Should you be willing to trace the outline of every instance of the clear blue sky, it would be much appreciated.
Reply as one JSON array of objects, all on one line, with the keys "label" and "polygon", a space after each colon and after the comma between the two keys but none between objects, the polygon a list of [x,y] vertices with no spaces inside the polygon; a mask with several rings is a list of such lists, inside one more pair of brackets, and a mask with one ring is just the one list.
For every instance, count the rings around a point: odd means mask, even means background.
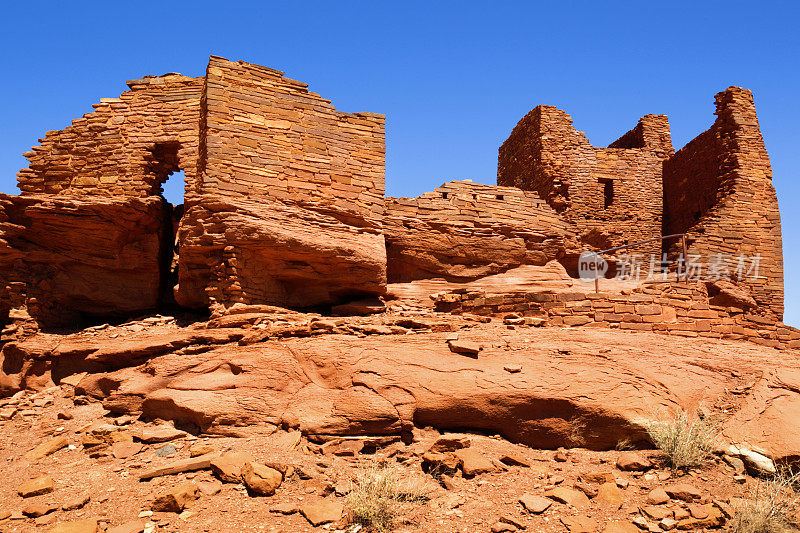
[{"label": "clear blue sky", "polygon": [[800,211],[795,207],[800,195],[796,169],[800,168],[798,87],[800,80],[800,8],[795,2],[467,2],[312,2],[183,2],[163,0],[159,2],[5,2],[0,25],[3,82],[0,86],[0,192],[16,193],[15,172],[27,164],[22,155],[47,130],[63,128],[102,97],[115,97],[126,88],[124,80],[168,71],[201,76],[210,53],[285,70],[290,77],[304,81],[343,111],[373,111],[387,114],[387,195],[412,197],[449,180],[468,178],[487,183],[495,182],[497,149],[521,116],[538,104],[552,104],[566,110],[594,145],[605,145],[633,126],[646,113],[668,113],[675,147],[681,146],[713,123],[713,95],[733,84],[753,90],[782,210],[786,272],[786,322],[800,326],[800,276],[792,267],[800,261]]}]

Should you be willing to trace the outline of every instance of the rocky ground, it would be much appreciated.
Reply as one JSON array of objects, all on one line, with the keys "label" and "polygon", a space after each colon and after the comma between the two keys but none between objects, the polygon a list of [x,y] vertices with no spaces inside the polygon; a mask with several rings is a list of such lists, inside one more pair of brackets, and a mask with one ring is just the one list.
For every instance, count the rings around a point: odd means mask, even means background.
[{"label": "rocky ground", "polygon": [[[333,318],[269,308],[244,307],[208,320],[156,316],[74,332],[38,333],[22,313],[6,332],[1,385],[7,396],[0,400],[0,462],[6,482],[0,486],[0,531],[210,531],[360,531],[364,526],[352,523],[353,480],[380,465],[390,465],[388,475],[416,498],[392,502],[396,530],[456,532],[491,531],[624,532],[727,528],[735,508],[759,482],[755,476],[800,457],[800,432],[792,431],[800,411],[800,362],[794,350],[781,351],[749,343],[585,328],[540,328],[519,321],[450,316],[396,302],[382,313],[366,317]],[[648,449],[644,420],[681,409],[720,421],[718,452],[704,466],[684,471],[669,469],[662,453]]]},{"label": "rocky ground", "polygon": [[[722,528],[738,498],[745,497],[755,479],[743,473],[745,465],[734,459],[715,458],[705,466],[685,472],[668,469],[658,451],[541,450],[514,444],[496,435],[443,434],[433,429],[415,429],[408,445],[394,437],[332,439],[325,443],[311,442],[295,431],[278,431],[265,437],[195,437],[160,421],[146,423],[128,415],[115,416],[97,403],[75,395],[71,385],[61,385],[34,394],[20,393],[2,403],[18,412],[0,424],[1,456],[3,475],[0,530],[5,531],[137,531],[275,531],[358,530],[360,526],[348,524],[346,496],[359,467],[386,461],[395,466],[394,475],[421,497],[417,502],[398,504],[397,529],[403,531],[470,532],[474,531],[621,532]],[[241,466],[249,462],[257,466],[249,472]],[[60,524],[73,524],[71,529],[58,528]]]}]

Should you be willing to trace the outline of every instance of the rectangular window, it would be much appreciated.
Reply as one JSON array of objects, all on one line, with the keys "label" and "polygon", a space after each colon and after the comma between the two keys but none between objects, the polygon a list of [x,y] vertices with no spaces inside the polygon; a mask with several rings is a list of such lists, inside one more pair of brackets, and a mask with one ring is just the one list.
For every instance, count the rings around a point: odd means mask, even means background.
[{"label": "rectangular window", "polygon": [[601,178],[597,180],[603,187],[604,204],[604,208],[607,209],[613,204],[614,196],[614,191],[613,180]]}]

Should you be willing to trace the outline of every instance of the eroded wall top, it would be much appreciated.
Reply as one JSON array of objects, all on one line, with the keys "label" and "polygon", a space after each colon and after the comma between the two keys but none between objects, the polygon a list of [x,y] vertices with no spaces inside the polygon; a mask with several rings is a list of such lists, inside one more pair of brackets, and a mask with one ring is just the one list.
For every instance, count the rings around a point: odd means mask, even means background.
[{"label": "eroded wall top", "polygon": [[25,153],[30,165],[18,173],[18,184],[22,194],[37,193],[141,197],[159,194],[163,183],[171,172],[181,170],[185,172],[187,188],[192,186],[196,177],[199,138],[198,129],[203,78],[186,77],[179,74],[168,74],[163,76],[150,76],[128,82],[130,89],[116,98],[105,98],[93,106],[94,111],[72,121],[72,125],[62,130],[47,132],[40,145]]},{"label": "eroded wall top", "polygon": [[379,217],[383,214],[385,145],[384,140],[385,116],[372,113],[346,113],[337,111],[329,101],[308,90],[306,84],[284,77],[282,72],[245,62],[235,62],[212,56],[208,66],[202,122],[205,158],[201,161],[202,173],[200,192],[212,192],[232,196],[264,196],[282,201],[358,213],[365,217]]}]

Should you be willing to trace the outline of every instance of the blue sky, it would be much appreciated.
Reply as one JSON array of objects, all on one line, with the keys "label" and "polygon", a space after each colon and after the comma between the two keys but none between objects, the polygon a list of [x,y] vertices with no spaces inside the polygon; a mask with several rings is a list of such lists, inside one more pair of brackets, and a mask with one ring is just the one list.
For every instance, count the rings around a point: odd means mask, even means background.
[{"label": "blue sky", "polygon": [[[646,113],[668,113],[675,147],[679,147],[713,123],[714,94],[734,84],[754,91],[760,122],[772,163],[783,218],[787,323],[800,326],[800,275],[792,269],[800,260],[800,212],[794,208],[800,194],[796,169],[800,168],[798,88],[800,59],[799,5],[791,2],[413,2],[201,2],[6,2],[0,22],[0,52],[3,72],[0,87],[0,192],[16,193],[15,171],[27,165],[22,155],[47,130],[63,128],[102,97],[115,97],[126,88],[125,79],[176,71],[188,75],[202,75],[210,53],[285,70],[288,76],[304,81],[343,111],[373,111],[387,114],[387,195],[415,196],[450,179],[470,178],[487,184],[495,182],[497,149],[519,119],[537,104],[552,104],[566,110],[592,143],[604,146],[632,127]],[[169,196],[181,189],[170,184]]]}]

